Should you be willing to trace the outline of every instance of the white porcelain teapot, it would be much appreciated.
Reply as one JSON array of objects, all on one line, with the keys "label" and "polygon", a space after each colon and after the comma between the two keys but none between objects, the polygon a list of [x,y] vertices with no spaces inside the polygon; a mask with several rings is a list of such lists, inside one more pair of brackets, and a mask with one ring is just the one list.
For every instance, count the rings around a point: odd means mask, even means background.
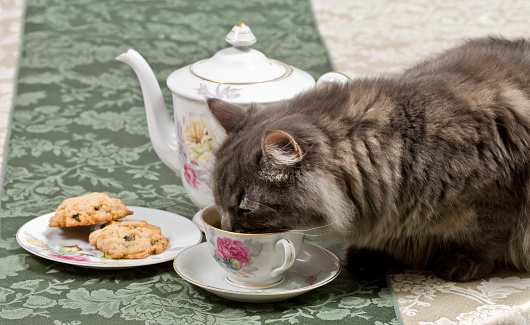
[{"label": "white porcelain teapot", "polygon": [[[253,103],[263,103],[274,102],[290,98],[303,91],[315,86],[315,80],[307,73],[280,61],[267,58],[262,52],[247,47],[257,42],[249,26],[242,23],[233,27],[224,39],[233,46],[221,50],[212,57],[183,67],[170,74],[166,82],[172,93],[174,112],[174,121],[172,121],[164,101],[161,89],[151,68],[142,56],[132,48],[115,59],[126,63],[132,67],[139,79],[143,94],[146,110],[149,134],[155,150],[161,160],[171,169],[181,175],[185,189],[192,202],[201,209],[213,203],[213,198],[209,185],[209,176],[214,160],[211,150],[212,144],[220,139],[222,130],[210,114],[205,99],[213,97],[244,106]],[[344,75],[332,72],[324,75],[319,79],[319,83],[324,81],[343,82],[348,79]]]}]

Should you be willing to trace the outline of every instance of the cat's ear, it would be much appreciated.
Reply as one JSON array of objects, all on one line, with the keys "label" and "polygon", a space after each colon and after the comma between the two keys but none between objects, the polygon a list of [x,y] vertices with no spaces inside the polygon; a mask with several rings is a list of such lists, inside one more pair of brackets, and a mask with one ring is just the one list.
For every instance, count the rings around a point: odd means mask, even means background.
[{"label": "cat's ear", "polygon": [[235,132],[239,130],[241,126],[242,115],[244,114],[244,110],[242,107],[228,103],[224,101],[214,98],[208,98],[207,102],[209,109],[213,116],[225,130],[227,133],[231,132]]},{"label": "cat's ear", "polygon": [[280,167],[285,171],[286,167],[288,169],[293,167],[302,160],[303,154],[301,149],[293,137],[287,133],[282,131],[273,131],[265,134],[262,141],[262,151],[267,161],[273,162],[276,166]]}]

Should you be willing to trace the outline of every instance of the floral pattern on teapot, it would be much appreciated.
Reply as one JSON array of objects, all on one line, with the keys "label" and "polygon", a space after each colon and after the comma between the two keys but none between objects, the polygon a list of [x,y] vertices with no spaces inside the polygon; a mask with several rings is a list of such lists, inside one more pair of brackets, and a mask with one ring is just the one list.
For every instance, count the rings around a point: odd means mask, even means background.
[{"label": "floral pattern on teapot", "polygon": [[182,126],[179,130],[179,140],[182,145],[179,147],[181,161],[184,171],[184,177],[187,184],[197,190],[200,184],[207,184],[207,172],[212,167],[214,159],[211,150],[211,146],[215,140],[215,136],[210,125],[208,117],[206,113],[199,114],[195,114],[188,112],[182,119],[180,123]]},{"label": "floral pattern on teapot", "polygon": [[222,84],[218,84],[215,90],[215,94],[209,90],[207,84],[200,83],[199,87],[195,89],[198,95],[209,97],[213,97],[219,99],[232,99],[241,97],[242,96],[236,92],[242,91],[238,88],[233,88],[232,86],[228,86],[222,87]]}]

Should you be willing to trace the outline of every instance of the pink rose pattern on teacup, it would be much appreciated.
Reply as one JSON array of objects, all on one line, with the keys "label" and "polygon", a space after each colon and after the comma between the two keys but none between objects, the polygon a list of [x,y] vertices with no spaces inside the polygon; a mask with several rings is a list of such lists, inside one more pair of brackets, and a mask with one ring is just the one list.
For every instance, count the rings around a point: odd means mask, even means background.
[{"label": "pink rose pattern on teacup", "polygon": [[214,253],[213,256],[222,266],[231,271],[237,276],[242,278],[253,277],[254,273],[257,269],[254,264],[252,258],[259,256],[263,250],[264,244],[251,239],[241,241],[228,237],[217,237],[211,228],[207,227],[206,231],[208,231],[209,243],[213,248]]},{"label": "pink rose pattern on teacup", "polygon": [[250,250],[249,248],[244,246],[242,242],[228,237],[222,238],[217,238],[217,243],[215,253],[218,259],[224,263],[227,267],[233,270],[239,271],[247,264],[251,261]]},{"label": "pink rose pattern on teacup", "polygon": [[[252,257],[256,257],[260,255],[264,245],[252,240],[245,240],[244,242],[228,237],[216,237],[215,231],[207,226],[205,230],[208,234],[209,239],[208,243],[214,247],[214,257],[225,267],[233,271],[233,274],[241,278],[252,277],[256,268],[252,266]],[[315,274],[306,275],[302,274],[304,277],[304,281],[309,285],[313,285],[319,281],[318,277],[321,272],[320,271]],[[298,287],[292,289],[298,289]]]}]

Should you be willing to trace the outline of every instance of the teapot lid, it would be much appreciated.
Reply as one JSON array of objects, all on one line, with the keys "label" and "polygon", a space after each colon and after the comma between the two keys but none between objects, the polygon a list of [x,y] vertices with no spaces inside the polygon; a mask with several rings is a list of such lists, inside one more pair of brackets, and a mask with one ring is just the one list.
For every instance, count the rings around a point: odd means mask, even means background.
[{"label": "teapot lid", "polygon": [[211,57],[183,67],[171,73],[167,80],[167,84],[173,93],[181,97],[202,102],[207,98],[216,98],[226,100],[233,103],[246,104],[253,102],[260,103],[267,103],[291,98],[300,92],[314,87],[315,81],[311,75],[304,71],[283,62],[267,58],[262,52],[249,48],[257,40],[247,24],[242,23],[233,27],[224,39],[233,46],[221,50]]},{"label": "teapot lid", "polygon": [[190,70],[193,75],[207,81],[225,84],[235,84],[239,85],[269,82],[274,81],[287,76],[292,73],[292,66],[279,61],[269,59],[261,52],[247,47],[257,42],[257,40],[249,27],[245,23],[240,23],[232,28],[230,32],[226,35],[225,40],[233,47],[222,49],[210,58],[196,62],[190,66]]}]

